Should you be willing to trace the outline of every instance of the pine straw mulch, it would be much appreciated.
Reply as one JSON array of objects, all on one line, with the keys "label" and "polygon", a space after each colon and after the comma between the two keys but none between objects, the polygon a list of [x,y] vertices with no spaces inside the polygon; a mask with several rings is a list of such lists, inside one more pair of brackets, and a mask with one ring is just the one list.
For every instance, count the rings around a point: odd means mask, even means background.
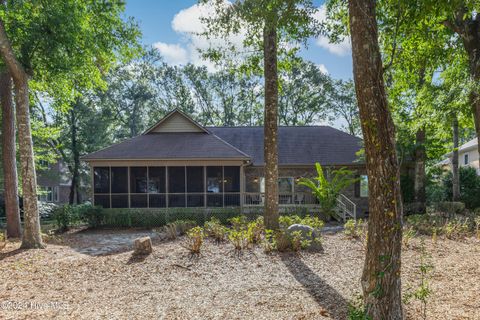
[{"label": "pine straw mulch", "polygon": [[[107,234],[111,236],[122,231],[68,233],[44,250],[19,251],[17,243],[9,243],[0,254],[0,319],[37,319],[44,318],[77,319],[329,319],[345,319],[349,302],[359,293],[364,254],[361,243],[347,239],[342,234],[324,235],[323,252],[285,253],[265,254],[260,246],[236,255],[230,243],[216,244],[207,240],[202,255],[193,258],[181,245],[182,239],[171,241],[154,240],[154,253],[147,257],[132,257],[131,244],[127,243],[121,250],[102,255],[85,254],[85,245],[91,246]],[[473,239],[458,241],[440,240],[435,244],[426,237],[425,242],[435,268],[432,274],[431,285],[433,292],[428,304],[428,319],[480,319],[480,241]],[[417,237],[403,255],[403,289],[418,284],[418,265],[420,258],[420,241]],[[408,319],[420,319],[420,303],[414,302],[406,306]],[[127,232],[129,240],[132,232]]]}]

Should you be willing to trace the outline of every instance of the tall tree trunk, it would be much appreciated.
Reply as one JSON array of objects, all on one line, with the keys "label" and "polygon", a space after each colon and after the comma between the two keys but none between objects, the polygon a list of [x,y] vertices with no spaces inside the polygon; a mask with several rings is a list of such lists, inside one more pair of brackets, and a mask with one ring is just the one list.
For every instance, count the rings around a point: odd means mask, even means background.
[{"label": "tall tree trunk", "polygon": [[367,171],[369,178],[369,209],[368,236],[367,249],[362,279],[363,294],[367,314],[375,320],[380,319],[403,319],[403,314],[401,294],[401,249],[402,227],[402,206],[398,163],[395,146],[395,129],[388,106],[384,83],[382,62],[378,44],[377,26],[375,8],[375,0],[349,0],[349,14],[352,45],[353,68],[356,92],[365,146]]},{"label": "tall tree trunk", "polygon": [[4,26],[2,21],[0,21],[0,53],[3,60],[7,66],[14,82],[15,92],[16,112],[21,168],[23,199],[24,221],[24,229],[21,248],[44,248],[40,231],[40,221],[38,212],[36,176],[33,149],[33,144],[30,127],[29,100],[28,77],[23,67],[16,58],[5,31]]},{"label": "tall tree trunk", "polygon": [[459,146],[459,128],[458,119],[455,115],[452,122],[453,132],[453,142],[452,165],[452,201],[460,201],[460,196],[459,161],[459,154],[458,150]]},{"label": "tall tree trunk", "polygon": [[416,133],[415,165],[414,193],[415,193],[414,197],[416,204],[416,208],[418,212],[423,214],[426,213],[426,192],[425,185],[426,175],[425,168],[426,154],[425,150],[426,136],[425,128],[423,127],[418,129]]},{"label": "tall tree trunk", "polygon": [[6,228],[8,238],[21,238],[21,226],[19,205],[18,196],[18,182],[16,158],[15,129],[15,115],[12,97],[12,82],[10,74],[6,71],[0,73],[0,100],[2,111],[2,153],[4,177],[4,193],[7,228]]},{"label": "tall tree trunk", "polygon": [[77,202],[78,204],[78,199],[79,171],[80,163],[78,147],[77,136],[77,121],[75,111],[73,107],[70,111],[70,119],[71,147],[73,160],[72,177],[69,196],[69,204],[73,205],[75,202],[75,195],[77,195]]},{"label": "tall tree trunk", "polygon": [[264,59],[265,95],[264,126],[264,150],[265,172],[265,210],[264,219],[266,228],[274,230],[279,229],[278,194],[278,141],[277,137],[278,131],[278,81],[277,58],[277,33],[276,28],[277,22],[275,16],[265,22],[265,26],[263,31]]}]

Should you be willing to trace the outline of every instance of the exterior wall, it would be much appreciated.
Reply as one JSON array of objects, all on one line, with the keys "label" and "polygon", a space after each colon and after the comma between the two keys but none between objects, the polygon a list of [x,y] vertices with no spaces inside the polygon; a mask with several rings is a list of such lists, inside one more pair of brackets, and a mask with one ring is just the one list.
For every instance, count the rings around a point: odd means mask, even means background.
[{"label": "exterior wall", "polygon": [[[260,192],[260,187],[259,178],[264,176],[264,171],[263,167],[247,166],[245,169],[245,192]],[[357,205],[357,216],[362,217],[368,214],[368,197],[360,197],[356,188],[359,188],[358,182],[350,186],[342,192],[346,196]],[[279,177],[294,177],[295,179],[301,177],[314,177],[317,175],[314,166],[309,167],[279,167]],[[356,173],[356,175],[366,175],[366,168],[359,166],[352,167],[348,168]],[[309,189],[303,186],[294,185],[294,191],[301,192],[309,192]]]},{"label": "exterior wall", "polygon": [[203,130],[187,119],[183,116],[179,114],[173,114],[161,122],[151,132],[163,132],[161,133],[170,132],[204,132]]},{"label": "exterior wall", "polygon": [[[459,151],[459,165],[460,167],[469,166],[475,168],[478,174],[480,175],[480,167],[479,154],[476,148],[472,150]],[[468,160],[467,164],[465,164],[465,155],[468,155]]]}]

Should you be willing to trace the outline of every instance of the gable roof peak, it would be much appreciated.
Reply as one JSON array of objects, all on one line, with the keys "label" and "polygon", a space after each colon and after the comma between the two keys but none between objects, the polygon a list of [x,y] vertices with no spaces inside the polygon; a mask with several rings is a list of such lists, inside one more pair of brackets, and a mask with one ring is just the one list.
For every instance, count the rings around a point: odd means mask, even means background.
[{"label": "gable roof peak", "polygon": [[179,109],[175,108],[164,116],[164,117],[144,132],[143,135],[155,133],[173,133],[192,132],[205,133],[210,134],[210,132],[204,127],[194,120],[188,115]]}]

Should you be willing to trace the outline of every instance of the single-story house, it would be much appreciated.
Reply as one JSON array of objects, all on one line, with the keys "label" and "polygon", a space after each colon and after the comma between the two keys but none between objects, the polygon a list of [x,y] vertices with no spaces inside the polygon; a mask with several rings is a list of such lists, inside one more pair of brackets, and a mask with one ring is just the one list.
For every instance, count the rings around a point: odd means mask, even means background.
[{"label": "single-story house", "polygon": [[[109,208],[146,208],[197,207],[202,208],[222,207],[261,208],[264,203],[264,180],[263,127],[203,127],[181,111],[175,109],[142,134],[135,137],[87,155],[81,158],[90,164],[92,172],[92,200],[94,204]],[[279,167],[279,208],[306,207],[314,211],[319,205],[308,188],[297,185],[299,178],[316,176],[314,165],[318,161],[322,166],[333,168],[346,167],[356,172],[361,179],[342,193],[339,205],[348,208],[354,207],[358,216],[368,213],[368,187],[364,163],[357,161],[357,153],[361,148],[361,139],[328,126],[280,126],[278,141]]]}]

